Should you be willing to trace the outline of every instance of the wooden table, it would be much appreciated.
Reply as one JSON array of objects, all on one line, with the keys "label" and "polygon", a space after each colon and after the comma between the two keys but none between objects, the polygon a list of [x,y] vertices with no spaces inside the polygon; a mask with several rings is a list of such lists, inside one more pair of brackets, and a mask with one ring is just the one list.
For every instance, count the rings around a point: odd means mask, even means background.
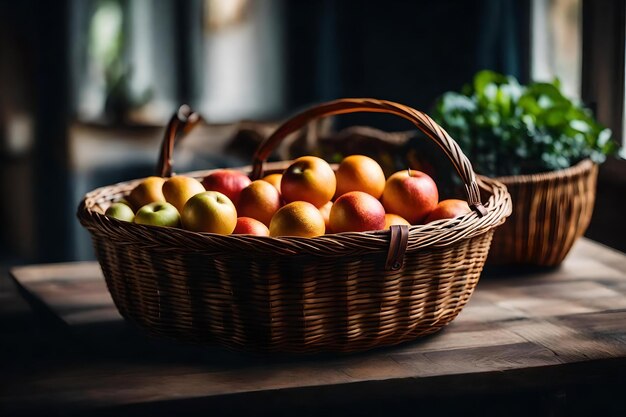
[{"label": "wooden table", "polygon": [[582,238],[559,270],[506,272],[488,270],[466,308],[454,322],[438,334],[399,346],[353,355],[317,355],[310,357],[241,354],[218,349],[188,347],[148,338],[123,322],[111,302],[97,263],[84,263],[28,266],[12,269],[12,276],[22,296],[30,302],[26,305],[6,279],[0,289],[0,416],[39,415],[314,415],[490,415],[626,415],[626,255]]}]

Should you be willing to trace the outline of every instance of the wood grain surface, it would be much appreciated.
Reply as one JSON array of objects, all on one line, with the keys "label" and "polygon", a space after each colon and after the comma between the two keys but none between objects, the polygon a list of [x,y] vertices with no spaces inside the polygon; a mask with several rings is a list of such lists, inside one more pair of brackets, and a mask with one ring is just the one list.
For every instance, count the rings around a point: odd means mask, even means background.
[{"label": "wood grain surface", "polygon": [[[36,318],[13,326],[18,309],[6,307],[10,291],[0,289],[0,299],[6,303],[0,310],[3,337],[0,382],[0,415],[67,415],[137,415],[144,412],[159,415],[213,411],[215,415],[346,415],[346,410],[360,410],[358,415],[407,415],[402,410],[441,411],[439,415],[452,415],[458,412],[497,415],[502,412],[514,416],[517,409],[541,415],[559,415],[552,412],[563,401],[580,411],[585,410],[580,387],[587,387],[584,393],[594,392],[593,401],[603,401],[607,386],[626,388],[626,256],[582,238],[560,269],[515,271],[491,270],[485,273],[468,305],[453,323],[435,335],[394,347],[357,354],[297,356],[240,354],[217,348],[203,349],[149,338],[121,319],[111,300],[96,262],[18,267],[11,272],[22,296],[28,299]],[[605,416],[626,411],[626,399],[612,396],[611,402],[605,401]],[[524,403],[520,393],[550,393],[531,397]],[[476,398],[491,398],[488,410]],[[518,408],[506,408],[512,400]]]}]

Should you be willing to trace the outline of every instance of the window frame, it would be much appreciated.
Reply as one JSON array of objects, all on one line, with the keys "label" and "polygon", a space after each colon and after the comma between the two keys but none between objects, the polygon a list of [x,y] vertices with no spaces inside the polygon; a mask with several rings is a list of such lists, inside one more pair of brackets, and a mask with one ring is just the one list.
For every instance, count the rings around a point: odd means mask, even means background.
[{"label": "window frame", "polygon": [[626,19],[626,3],[622,0],[583,0],[582,7],[582,58],[581,95],[582,99],[594,112],[599,122],[611,128],[615,140],[624,146],[624,104],[625,100],[624,79],[625,75]]}]

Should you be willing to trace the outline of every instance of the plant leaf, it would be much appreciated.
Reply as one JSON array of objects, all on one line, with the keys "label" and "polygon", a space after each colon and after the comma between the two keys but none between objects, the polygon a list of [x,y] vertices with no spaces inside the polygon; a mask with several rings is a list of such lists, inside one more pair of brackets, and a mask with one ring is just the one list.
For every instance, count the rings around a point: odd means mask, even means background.
[{"label": "plant leaf", "polygon": [[591,111],[578,101],[570,99],[562,93],[560,81],[556,79],[552,82],[534,82],[523,86],[513,77],[486,70],[477,73],[471,84],[467,84],[460,93],[445,92],[438,100],[433,112],[434,119],[458,141],[463,150],[472,161],[476,170],[487,175],[511,175],[564,168],[582,159],[589,157],[596,161],[604,160],[605,156],[617,153],[620,149],[611,138],[611,132],[596,121]]}]

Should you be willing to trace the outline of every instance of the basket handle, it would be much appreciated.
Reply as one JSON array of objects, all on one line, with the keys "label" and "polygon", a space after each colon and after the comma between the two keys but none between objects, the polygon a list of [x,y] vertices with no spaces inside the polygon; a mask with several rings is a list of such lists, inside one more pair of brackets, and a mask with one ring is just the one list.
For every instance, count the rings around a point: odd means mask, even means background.
[{"label": "basket handle", "polygon": [[169,121],[164,134],[159,157],[156,168],[156,175],[163,177],[171,177],[173,173],[172,164],[172,155],[174,147],[177,141],[182,138],[192,129],[204,120],[199,114],[194,111],[187,105],[183,103]]},{"label": "basket handle", "polygon": [[261,143],[254,154],[252,172],[250,176],[253,180],[261,178],[263,174],[263,165],[274,149],[290,134],[301,128],[311,121],[322,117],[359,112],[372,112],[393,114],[404,118],[410,121],[421,131],[438,145],[452,163],[465,185],[468,204],[481,217],[488,213],[481,201],[479,189],[471,163],[463,153],[457,143],[450,137],[448,133],[425,114],[410,107],[390,101],[370,99],[352,99],[341,99],[320,104],[301,112],[285,122],[271,135]]}]

